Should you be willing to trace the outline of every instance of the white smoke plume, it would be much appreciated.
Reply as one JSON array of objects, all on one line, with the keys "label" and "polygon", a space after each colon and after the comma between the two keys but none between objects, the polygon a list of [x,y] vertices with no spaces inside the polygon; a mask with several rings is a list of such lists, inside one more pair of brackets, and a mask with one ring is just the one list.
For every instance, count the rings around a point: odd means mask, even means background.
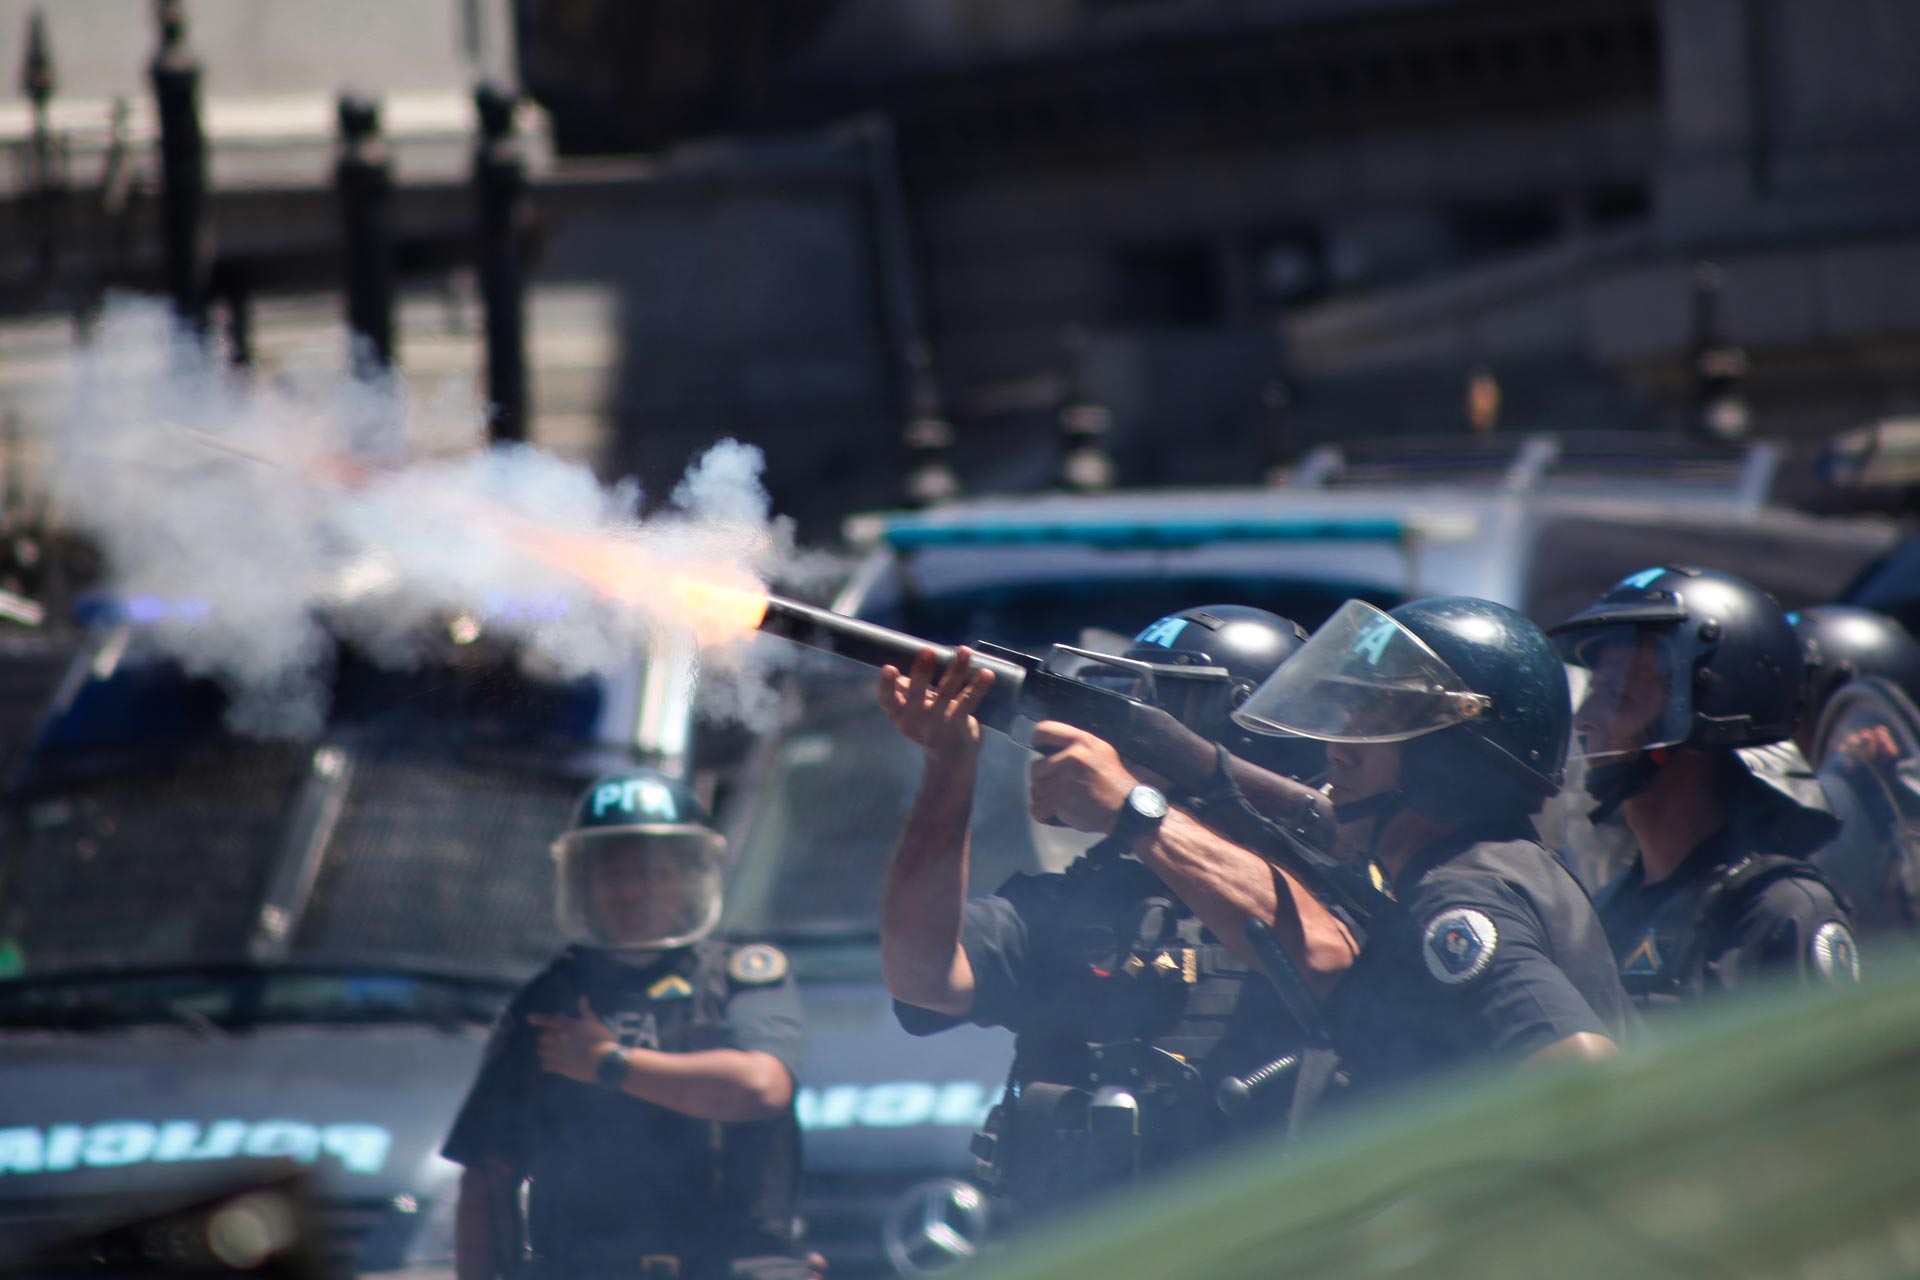
[{"label": "white smoke plume", "polygon": [[[427,396],[311,372],[248,383],[173,335],[159,305],[121,302],[109,307],[81,364],[52,474],[53,492],[66,520],[100,544],[116,595],[145,600],[152,641],[191,672],[216,678],[231,692],[233,727],[260,736],[300,735],[319,728],[335,635],[343,635],[383,664],[408,666],[454,624],[516,639],[537,662],[563,676],[613,672],[627,665],[657,627],[680,628],[695,620],[670,584],[759,585],[795,555],[789,526],[771,516],[756,448],[725,440],[694,464],[664,507],[648,512],[635,485],[602,486],[588,468],[523,446],[482,449],[477,398],[461,389]],[[702,709],[764,727],[775,706],[765,679],[780,649],[702,627]],[[600,569],[595,582],[571,569],[583,560]]]}]

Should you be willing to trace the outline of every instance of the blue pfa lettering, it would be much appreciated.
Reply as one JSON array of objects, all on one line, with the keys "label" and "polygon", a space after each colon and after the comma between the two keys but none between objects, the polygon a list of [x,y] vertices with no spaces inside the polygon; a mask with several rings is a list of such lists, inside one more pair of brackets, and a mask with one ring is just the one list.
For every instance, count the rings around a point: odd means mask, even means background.
[{"label": "blue pfa lettering", "polygon": [[279,1118],[253,1122],[223,1118],[207,1123],[185,1120],[162,1121],[112,1120],[87,1126],[64,1124],[0,1128],[0,1176],[67,1171],[78,1168],[113,1168],[140,1164],[219,1160],[241,1156],[285,1158],[309,1165],[330,1157],[352,1173],[377,1174],[384,1169],[392,1143],[391,1131],[379,1125],[348,1123],[321,1125]]},{"label": "blue pfa lettering", "polygon": [[1388,617],[1380,617],[1370,622],[1350,649],[1353,653],[1365,656],[1370,666],[1377,666],[1396,630],[1397,624]]},{"label": "blue pfa lettering", "polygon": [[1173,617],[1162,619],[1152,624],[1136,636],[1136,643],[1143,645],[1149,644],[1170,648],[1189,625],[1189,619]]},{"label": "blue pfa lettering", "polygon": [[896,1128],[926,1125],[975,1129],[982,1123],[997,1087],[970,1081],[931,1082],[907,1080],[862,1085],[846,1084],[817,1089],[802,1086],[795,1101],[800,1126],[808,1131],[857,1127]]},{"label": "blue pfa lettering", "polygon": [[1638,590],[1644,590],[1667,572],[1662,566],[1641,571],[1622,580],[1622,585]]},{"label": "blue pfa lettering", "polygon": [[673,794],[669,788],[652,779],[630,779],[603,785],[596,789],[593,804],[595,817],[604,816],[608,809],[616,807],[625,812],[670,822],[677,821],[678,815]]}]

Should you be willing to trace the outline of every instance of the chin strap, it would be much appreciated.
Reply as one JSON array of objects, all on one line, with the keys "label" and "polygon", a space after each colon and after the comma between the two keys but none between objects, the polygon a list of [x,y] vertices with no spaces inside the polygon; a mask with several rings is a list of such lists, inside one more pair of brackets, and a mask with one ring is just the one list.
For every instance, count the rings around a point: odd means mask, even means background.
[{"label": "chin strap", "polygon": [[1643,753],[1630,760],[1606,764],[1589,769],[1585,781],[1585,790],[1599,803],[1588,814],[1589,821],[1597,825],[1607,820],[1625,801],[1645,792],[1672,757],[1667,749],[1654,749]]},{"label": "chin strap", "polygon": [[1335,822],[1341,826],[1372,820],[1365,848],[1365,856],[1369,862],[1373,861],[1386,825],[1400,811],[1411,808],[1402,789],[1397,788],[1334,806]]}]

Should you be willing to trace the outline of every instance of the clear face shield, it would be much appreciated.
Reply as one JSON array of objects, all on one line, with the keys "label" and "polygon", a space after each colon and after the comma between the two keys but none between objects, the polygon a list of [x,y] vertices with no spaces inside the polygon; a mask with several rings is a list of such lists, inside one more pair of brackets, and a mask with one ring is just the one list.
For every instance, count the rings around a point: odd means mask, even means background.
[{"label": "clear face shield", "polygon": [[1671,648],[1665,641],[1671,625],[1621,624],[1568,633],[1555,640],[1564,661],[1587,671],[1587,687],[1574,712],[1572,758],[1593,766],[1625,762],[1650,750],[1673,746],[1687,739],[1692,716],[1684,679],[1673,678]]},{"label": "clear face shield", "polygon": [[713,930],[721,914],[723,837],[703,827],[617,828],[571,832],[553,845],[559,879],[557,914],[562,933],[571,943],[610,951],[661,950],[695,943]]},{"label": "clear face shield", "polygon": [[1232,714],[1238,724],[1256,733],[1296,735],[1325,742],[1352,743],[1397,743],[1480,717],[1491,709],[1490,699],[1476,692],[1419,638],[1386,613],[1362,601],[1350,600]]}]

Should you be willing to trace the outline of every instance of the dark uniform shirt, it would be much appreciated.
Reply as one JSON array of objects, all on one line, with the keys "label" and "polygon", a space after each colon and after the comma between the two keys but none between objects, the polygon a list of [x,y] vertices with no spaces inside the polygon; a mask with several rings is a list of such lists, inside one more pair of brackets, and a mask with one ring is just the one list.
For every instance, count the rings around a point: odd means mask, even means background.
[{"label": "dark uniform shirt", "polygon": [[1230,1121],[1212,1102],[1214,1089],[1224,1076],[1246,1074],[1278,1057],[1299,1039],[1271,986],[1205,931],[1165,885],[1137,859],[1126,857],[1084,858],[1064,873],[1014,875],[993,894],[966,903],[961,941],[974,977],[974,1003],[963,1018],[895,1002],[897,1020],[913,1035],[928,1035],[966,1021],[1011,1029],[1016,1035],[1014,1076],[1018,1085],[1039,1082],[1081,1088],[1090,1087],[1116,1057],[1108,1046],[1146,1043],[1179,1057],[1187,1066],[1162,1131],[1144,1134],[1146,1166],[1173,1159],[1283,1115],[1285,1087],[1260,1092]]},{"label": "dark uniform shirt", "polygon": [[528,1180],[528,1229],[535,1255],[585,1273],[612,1261],[659,1253],[680,1258],[696,1273],[699,1264],[788,1252],[798,1177],[798,1132],[792,1108],[769,1120],[730,1124],[700,1120],[604,1087],[540,1071],[532,1013],[577,1013],[581,996],[626,1046],[682,1053],[722,1048],[771,1054],[797,1081],[803,1046],[802,1009],[783,956],[773,948],[708,941],[667,953],[650,966],[631,966],[593,949],[571,948],[517,994],[501,1019],[483,1066],[442,1150],[447,1159],[475,1168],[500,1159]]},{"label": "dark uniform shirt", "polygon": [[1616,973],[1609,948],[1587,895],[1566,867],[1533,839],[1529,824],[1477,825],[1455,832],[1416,854],[1394,879],[1394,901],[1377,911],[1361,953],[1335,989],[1327,1007],[1327,1030],[1355,1096],[1409,1082],[1480,1058],[1518,1059],[1576,1033],[1596,1033],[1620,1042],[1637,1020]]},{"label": "dark uniform shirt", "polygon": [[[1730,990],[1765,973],[1798,974],[1803,980],[1852,981],[1857,977],[1857,963],[1847,911],[1804,861],[1772,854],[1761,864],[1736,823],[1730,823],[1698,845],[1672,874],[1650,885],[1638,859],[1597,897],[1597,906],[1625,986],[1637,1002],[1647,1006],[1678,1002],[1708,991]],[[1757,872],[1804,870],[1804,874],[1762,874],[1742,883],[1728,880],[1745,867]]]}]

